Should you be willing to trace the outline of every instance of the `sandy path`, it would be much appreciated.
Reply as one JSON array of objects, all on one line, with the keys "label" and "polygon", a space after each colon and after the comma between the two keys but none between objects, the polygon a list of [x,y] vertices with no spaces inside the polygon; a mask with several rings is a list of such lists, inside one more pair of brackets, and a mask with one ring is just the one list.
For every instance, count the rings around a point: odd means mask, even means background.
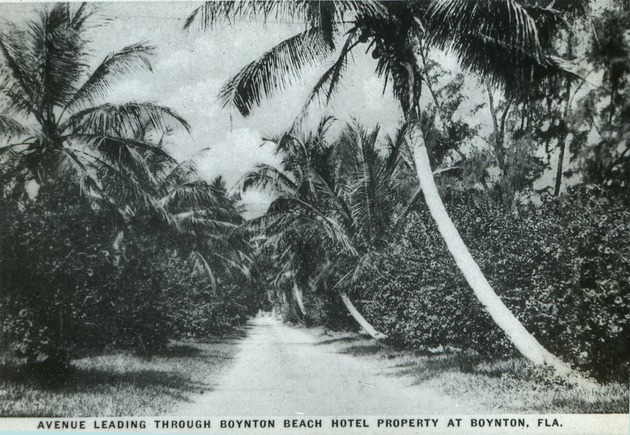
[{"label": "sandy path", "polygon": [[173,415],[188,416],[225,416],[230,415],[249,416],[334,415],[407,415],[475,412],[470,405],[464,406],[454,399],[420,385],[414,386],[414,379],[390,375],[383,362],[336,353],[334,345],[317,345],[328,337],[318,337],[317,331],[290,327],[271,317],[263,317],[251,320],[248,335],[241,343],[234,365],[223,375],[216,390],[191,398],[195,402],[186,404],[176,411]]}]

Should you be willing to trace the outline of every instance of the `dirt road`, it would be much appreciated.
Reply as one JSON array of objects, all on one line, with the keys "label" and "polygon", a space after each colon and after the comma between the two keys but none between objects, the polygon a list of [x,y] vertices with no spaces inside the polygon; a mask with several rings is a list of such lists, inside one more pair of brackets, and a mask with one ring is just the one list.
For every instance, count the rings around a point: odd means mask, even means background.
[{"label": "dirt road", "polygon": [[193,398],[193,403],[186,404],[173,414],[183,416],[219,416],[234,415],[243,416],[338,415],[407,415],[475,412],[469,405],[463,407],[454,399],[420,385],[413,385],[414,379],[392,375],[392,368],[381,361],[355,357],[339,353],[339,347],[332,344],[330,339],[319,331],[288,326],[271,317],[261,317],[250,321],[248,335],[241,343],[235,362],[222,378],[219,385],[215,390]]}]

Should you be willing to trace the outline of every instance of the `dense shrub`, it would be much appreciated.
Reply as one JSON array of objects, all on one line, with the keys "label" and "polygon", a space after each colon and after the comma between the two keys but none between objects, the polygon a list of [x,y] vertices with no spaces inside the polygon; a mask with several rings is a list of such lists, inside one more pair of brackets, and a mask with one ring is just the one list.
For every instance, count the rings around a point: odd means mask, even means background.
[{"label": "dense shrub", "polygon": [[320,325],[332,331],[347,330],[358,330],[359,326],[349,313],[337,291],[320,291],[316,293],[308,292],[304,297],[307,310],[305,321],[306,325]]},{"label": "dense shrub", "polygon": [[256,310],[256,300],[246,280],[242,279],[237,284],[234,276],[230,282],[219,270],[215,270],[218,289],[214,290],[205,272],[195,268],[180,252],[162,244],[158,245],[152,237],[142,237],[131,245],[126,253],[128,258],[121,270],[116,302],[117,310],[111,321],[115,324],[116,340],[112,345],[117,348],[126,348],[150,355],[162,351],[170,339],[196,338],[203,339],[224,333],[245,322]]},{"label": "dense shrub", "polygon": [[[447,206],[461,234],[489,280],[504,302],[536,337],[550,350],[576,366],[601,379],[622,379],[627,375],[630,337],[630,248],[627,243],[630,234],[630,212],[623,196],[593,188],[581,187],[560,198],[546,198],[541,205],[529,205],[514,213],[508,213],[479,192],[452,192],[446,195]],[[513,352],[512,348],[477,301],[457,269],[427,212],[423,210],[411,216],[402,235],[383,252],[377,265],[365,276],[356,291],[364,299],[363,310],[373,322],[396,342],[416,347],[452,346],[467,347],[494,354]]]},{"label": "dense shrub", "polygon": [[93,354],[124,349],[147,355],[162,351],[171,339],[186,338],[202,338],[223,333],[244,322],[256,309],[257,299],[246,278],[215,270],[218,284],[215,294],[204,271],[194,269],[183,251],[165,237],[158,238],[155,234],[136,234],[133,230],[122,240],[120,223],[103,209],[95,209],[70,192],[41,192],[36,201],[18,207],[2,209],[0,239],[0,347],[31,363],[51,361],[60,367],[66,366],[71,359]]},{"label": "dense shrub", "polygon": [[0,340],[4,349],[13,348],[17,355],[35,363],[41,357],[48,356],[60,362],[67,361],[70,356],[81,355],[102,347],[112,333],[109,320],[113,315],[111,294],[115,288],[116,270],[108,241],[112,241],[115,235],[111,220],[104,215],[95,214],[89,206],[79,201],[68,201],[68,197],[58,193],[40,194],[40,200],[23,209],[4,207],[0,235],[0,315],[2,319]]}]

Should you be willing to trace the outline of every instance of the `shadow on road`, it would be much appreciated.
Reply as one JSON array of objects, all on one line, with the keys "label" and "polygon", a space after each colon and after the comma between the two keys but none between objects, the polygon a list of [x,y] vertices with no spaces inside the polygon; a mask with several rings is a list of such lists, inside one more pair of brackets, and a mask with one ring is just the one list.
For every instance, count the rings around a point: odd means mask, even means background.
[{"label": "shadow on road", "polygon": [[326,340],[318,343],[322,345],[336,345],[336,353],[385,361],[387,369],[384,375],[394,377],[401,377],[406,376],[411,377],[415,380],[414,385],[418,385],[426,381],[442,377],[446,373],[454,372],[461,373],[476,373],[488,376],[500,376],[503,371],[498,369],[489,369],[484,366],[485,359],[476,354],[466,353],[429,353],[413,352],[398,350],[384,343],[358,336],[347,337],[337,340]]},{"label": "shadow on road", "polygon": [[357,342],[357,337],[353,337],[352,336],[348,337],[344,337],[329,339],[318,342],[314,345],[319,346],[327,345],[335,343],[348,343]]}]

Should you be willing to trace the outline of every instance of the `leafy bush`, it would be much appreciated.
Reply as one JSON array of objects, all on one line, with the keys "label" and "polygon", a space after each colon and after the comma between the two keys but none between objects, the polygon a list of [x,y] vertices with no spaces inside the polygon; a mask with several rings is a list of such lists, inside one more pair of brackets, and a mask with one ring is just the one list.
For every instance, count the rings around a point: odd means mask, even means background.
[{"label": "leafy bush", "polygon": [[70,201],[62,193],[40,195],[40,200],[22,210],[3,207],[0,260],[0,314],[2,319],[0,339],[4,349],[12,347],[17,355],[35,363],[47,355],[60,363],[66,362],[70,356],[81,355],[102,347],[111,332],[108,320],[113,314],[110,295],[115,288],[116,268],[107,242],[114,237],[111,218],[93,213],[89,206],[78,201]]},{"label": "leafy bush", "polygon": [[103,209],[95,210],[77,195],[61,191],[40,193],[36,201],[12,208],[2,207],[0,240],[0,347],[31,363],[51,362],[61,368],[66,367],[71,359],[121,349],[149,355],[161,352],[171,339],[187,337],[206,337],[224,332],[244,322],[256,307],[257,301],[244,278],[237,279],[217,270],[218,294],[214,293],[204,272],[194,271],[175,243],[151,234],[130,232],[123,241],[119,223]]},{"label": "leafy bush", "polygon": [[[304,322],[308,325],[320,325],[332,331],[347,330],[360,330],[359,326],[349,313],[342,301],[341,297],[336,290],[331,291],[320,291],[316,293],[306,293],[304,298],[307,311],[307,315]],[[334,285],[330,283],[330,288]]]},{"label": "leafy bush", "polygon": [[248,304],[247,285],[237,285],[222,278],[217,269],[217,290],[213,289],[205,272],[194,269],[191,263],[182,257],[182,253],[163,243],[159,244],[151,236],[139,236],[135,241],[129,244],[126,254],[127,259],[120,271],[115,300],[116,311],[110,320],[115,329],[112,347],[134,350],[141,354],[150,355],[163,351],[170,339],[193,338],[201,339],[222,334],[245,322],[254,309]]},{"label": "leafy bush", "polygon": [[[601,379],[622,379],[627,376],[630,338],[630,249],[627,244],[630,222],[627,200],[617,194],[593,188],[581,187],[560,198],[546,198],[540,206],[528,205],[516,214],[508,213],[479,192],[450,192],[446,198],[449,211],[473,255],[503,301],[544,346],[567,361]],[[387,248],[372,271],[365,275],[356,291],[366,301],[362,309],[374,323],[398,343],[419,348],[441,346],[471,347],[482,353],[506,354],[514,351],[502,332],[496,327],[477,301],[456,267],[427,212],[422,210],[409,218],[403,235]]]}]

